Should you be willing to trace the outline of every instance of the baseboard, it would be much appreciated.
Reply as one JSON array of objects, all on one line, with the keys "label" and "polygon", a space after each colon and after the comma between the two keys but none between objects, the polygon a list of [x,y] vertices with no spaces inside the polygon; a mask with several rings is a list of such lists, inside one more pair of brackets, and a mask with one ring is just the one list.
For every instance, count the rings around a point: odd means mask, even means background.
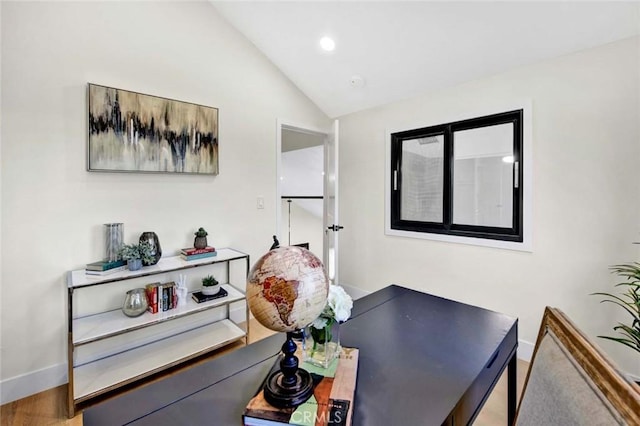
[{"label": "baseboard", "polygon": [[68,383],[67,372],[67,365],[66,363],[56,365],[39,370],[0,381],[0,404],[4,404],[38,393]]},{"label": "baseboard", "polygon": [[[56,365],[33,372],[0,381],[0,403],[1,405],[68,383],[67,372],[67,368],[66,363]],[[523,340],[519,340],[517,354],[517,358],[530,363],[533,352],[534,344]],[[245,310],[244,306],[234,308],[230,312],[231,319],[237,322],[241,322],[245,321]],[[355,299],[358,298],[370,293],[369,292],[347,285],[342,285],[349,294]],[[628,377],[636,381],[640,381],[640,377],[631,374],[627,374]]]},{"label": "baseboard", "polygon": [[522,340],[518,340],[517,358],[530,363],[535,345],[530,342]]},{"label": "baseboard", "polygon": [[[67,370],[67,365],[66,363],[56,365],[32,372],[0,381],[0,404],[5,404],[68,383]],[[231,320],[237,323],[241,323],[246,321],[246,312],[244,303],[238,303],[233,305],[229,313]]]},{"label": "baseboard", "polygon": [[347,293],[351,296],[353,300],[356,300],[367,295],[371,293],[371,292],[346,284],[341,283],[340,286],[344,288]]}]

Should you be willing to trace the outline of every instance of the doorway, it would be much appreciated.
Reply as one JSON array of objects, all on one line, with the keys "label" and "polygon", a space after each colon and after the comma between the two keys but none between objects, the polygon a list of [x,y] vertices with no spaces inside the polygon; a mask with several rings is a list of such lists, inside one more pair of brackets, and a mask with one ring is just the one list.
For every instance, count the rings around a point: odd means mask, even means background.
[{"label": "doorway", "polygon": [[339,204],[338,199],[338,166],[339,122],[335,119],[329,129],[324,130],[306,126],[294,125],[278,120],[277,131],[277,172],[276,231],[282,245],[308,245],[308,249],[323,261],[330,283],[338,283],[338,231],[343,228],[338,221]]},{"label": "doorway", "polygon": [[327,135],[318,131],[285,125],[281,125],[281,131],[279,155],[278,192],[279,219],[278,234],[281,245],[300,245],[308,249],[319,258],[323,260],[324,232],[324,147]]}]

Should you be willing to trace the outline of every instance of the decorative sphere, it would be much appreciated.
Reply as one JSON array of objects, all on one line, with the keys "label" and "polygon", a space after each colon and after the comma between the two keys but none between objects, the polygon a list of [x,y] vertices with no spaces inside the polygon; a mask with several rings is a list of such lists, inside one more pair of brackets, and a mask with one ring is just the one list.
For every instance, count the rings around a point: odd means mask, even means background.
[{"label": "decorative sphere", "polygon": [[326,304],[329,286],[329,282],[321,261],[311,252],[303,248],[295,246],[288,246],[271,250],[260,258],[251,269],[248,276],[246,294],[249,307],[256,320],[266,327],[274,331],[285,332],[293,331],[305,327],[319,316]]}]

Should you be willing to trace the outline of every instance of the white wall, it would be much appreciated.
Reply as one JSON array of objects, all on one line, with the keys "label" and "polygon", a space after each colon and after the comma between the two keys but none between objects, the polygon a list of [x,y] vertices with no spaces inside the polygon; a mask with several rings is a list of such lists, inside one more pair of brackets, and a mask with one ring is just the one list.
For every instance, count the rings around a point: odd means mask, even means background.
[{"label": "white wall", "polygon": [[[374,109],[341,117],[340,174],[341,208],[340,265],[342,279],[355,287],[372,290],[394,283],[509,314],[519,318],[519,338],[534,343],[545,304],[560,307],[630,373],[640,374],[640,360],[637,354],[621,345],[595,338],[600,334],[609,334],[617,319],[624,319],[619,308],[599,304],[600,298],[588,294],[598,291],[612,291],[616,280],[608,272],[608,265],[637,260],[639,252],[630,242],[638,241],[640,201],[640,181],[638,173],[640,154],[639,125],[639,40],[634,38],[522,68],[448,89]],[[533,106],[533,253],[389,236],[384,235],[384,209],[385,131],[450,121],[464,115],[512,104],[530,98]]]},{"label": "white wall", "polygon": [[[33,385],[40,390],[63,383],[66,360],[66,271],[79,268],[103,256],[102,223],[125,222],[125,241],[135,242],[142,231],[152,230],[158,233],[165,255],[192,244],[194,230],[201,226],[209,230],[209,242],[216,247],[232,246],[250,254],[253,261],[270,247],[276,224],[276,116],[322,128],[329,126],[328,118],[243,37],[230,27],[208,2],[125,2],[2,2],[1,28],[2,44],[2,145],[1,150],[2,208],[2,295],[1,356],[2,402],[18,396],[11,385],[37,371],[43,371]],[[86,82],[91,82],[220,108],[220,175],[216,177],[192,175],[91,173],[86,171]],[[256,210],[257,196],[265,197],[265,210]]]}]

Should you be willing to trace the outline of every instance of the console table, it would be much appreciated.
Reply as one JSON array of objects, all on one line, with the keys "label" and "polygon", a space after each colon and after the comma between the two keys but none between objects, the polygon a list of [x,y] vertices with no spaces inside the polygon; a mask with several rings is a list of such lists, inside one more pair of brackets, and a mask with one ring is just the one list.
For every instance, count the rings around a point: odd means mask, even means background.
[{"label": "console table", "polygon": [[[355,301],[351,319],[341,326],[341,341],[344,346],[360,347],[360,355],[352,424],[366,426],[402,424],[439,425],[467,425],[474,420],[503,372],[508,366],[508,422],[512,425],[516,404],[516,372],[517,320],[506,315],[392,285]],[[240,425],[242,412],[275,361],[284,340],[284,334],[278,334],[177,374],[147,385],[86,410],[83,419],[85,426],[122,424],[147,425],[203,424]]]}]

